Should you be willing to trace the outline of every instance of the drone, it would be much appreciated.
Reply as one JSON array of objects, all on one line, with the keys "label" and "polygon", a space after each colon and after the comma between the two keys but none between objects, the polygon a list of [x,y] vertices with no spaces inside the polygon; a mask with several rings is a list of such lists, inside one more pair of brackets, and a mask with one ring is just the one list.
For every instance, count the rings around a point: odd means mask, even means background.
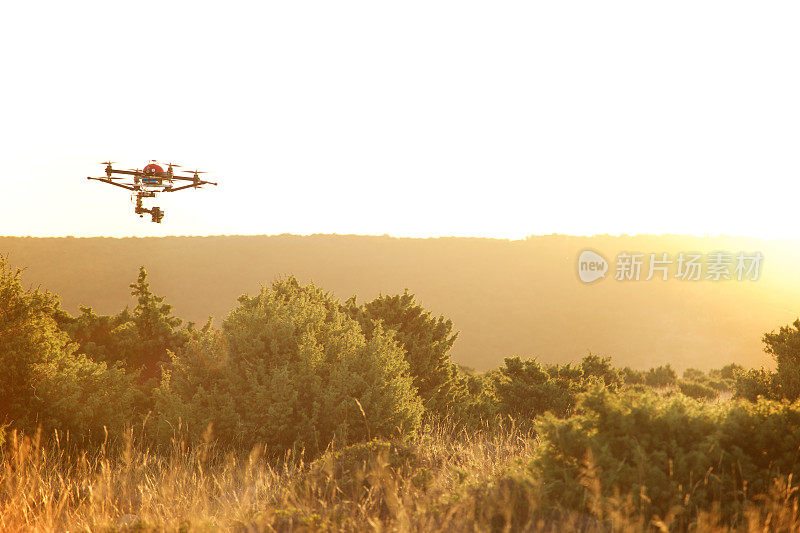
[{"label": "drone", "polygon": [[[168,163],[166,172],[155,160],[151,160],[142,170],[119,170],[111,168],[114,162],[108,161],[102,163],[105,167],[106,177],[88,177],[89,180],[95,180],[133,191],[131,196],[136,205],[135,213],[142,217],[149,212],[153,223],[161,223],[165,213],[157,206],[148,209],[143,206],[143,198],[155,198],[158,193],[175,192],[192,188],[199,189],[203,185],[218,185],[217,183],[200,179],[199,175],[206,173],[198,170],[186,171],[192,176],[178,176],[173,169],[181,166],[174,163]],[[120,183],[113,180],[130,180],[127,182]],[[183,185],[174,182],[191,182]],[[124,176],[112,176],[119,173]]]}]

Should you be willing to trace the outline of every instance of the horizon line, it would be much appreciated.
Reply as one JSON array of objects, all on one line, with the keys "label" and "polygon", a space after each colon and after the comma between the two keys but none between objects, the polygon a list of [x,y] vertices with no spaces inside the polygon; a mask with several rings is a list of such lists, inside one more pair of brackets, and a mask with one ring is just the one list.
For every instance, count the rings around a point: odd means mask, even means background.
[{"label": "horizon line", "polygon": [[603,233],[585,234],[553,233],[531,234],[518,238],[491,236],[448,235],[415,236],[383,234],[329,233],[290,233],[268,234],[196,234],[150,235],[141,236],[133,235],[118,236],[110,235],[50,235],[46,236],[34,235],[0,235],[0,239],[113,239],[117,240],[132,239],[204,238],[264,237],[268,238],[283,237],[339,237],[378,238],[402,240],[435,240],[442,239],[489,240],[513,242],[524,242],[538,238],[558,237],[581,238],[640,238],[644,237],[669,238],[722,239],[752,240],[776,242],[781,241],[800,241],[800,237],[767,237],[748,235],[736,235],[720,233],[713,234],[661,233]]}]

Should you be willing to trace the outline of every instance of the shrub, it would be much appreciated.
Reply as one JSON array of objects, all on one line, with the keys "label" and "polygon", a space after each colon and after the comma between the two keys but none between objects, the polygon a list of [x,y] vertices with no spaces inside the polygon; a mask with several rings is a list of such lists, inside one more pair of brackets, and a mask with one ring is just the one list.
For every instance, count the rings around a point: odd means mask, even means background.
[{"label": "shrub", "polygon": [[613,368],[609,357],[600,357],[590,353],[577,365],[543,365],[534,359],[522,360],[518,357],[506,358],[504,367],[491,374],[491,379],[499,413],[521,421],[532,421],[535,417],[548,412],[560,417],[569,416],[574,407],[578,393],[585,391],[594,384],[599,384],[611,390],[618,390],[623,384],[622,374]]},{"label": "shrub", "polygon": [[645,372],[638,370],[633,369],[629,367],[624,367],[620,372],[621,377],[625,385],[645,385]]},{"label": "shrub", "polygon": [[733,390],[734,385],[735,381],[731,379],[709,379],[703,383],[703,384],[719,392],[729,392]]},{"label": "shrub", "polygon": [[694,381],[684,380],[678,380],[678,386],[681,393],[689,397],[700,400],[711,400],[715,399],[719,396],[719,392],[713,388],[704,384]]},{"label": "shrub", "polygon": [[[332,450],[324,453],[309,466],[307,475],[302,478],[298,488],[305,491],[322,489],[322,492],[336,491],[353,500],[360,500],[375,480],[370,478],[376,469],[388,467],[395,473],[402,473],[402,478],[409,478],[424,486],[426,474],[431,475],[425,470],[435,465],[424,464],[415,447],[403,442],[378,440],[373,440],[368,442],[354,444],[337,451]],[[322,488],[318,485],[322,480]]]},{"label": "shrub", "polygon": [[295,278],[275,282],[255,297],[241,296],[237,307],[226,318],[221,331],[205,328],[191,339],[185,348],[175,355],[156,393],[156,403],[161,415],[160,431],[169,433],[181,421],[188,426],[190,434],[197,438],[211,423],[215,436],[222,441],[248,449],[257,444],[264,444],[275,454],[291,448],[304,449],[311,455],[321,452],[333,441],[344,443],[405,434],[419,427],[422,405],[414,388],[402,350],[392,338],[378,326],[367,340],[356,321],[345,314],[337,301],[313,285],[301,286]]},{"label": "shrub", "polygon": [[755,403],[759,398],[774,399],[779,399],[780,397],[777,375],[762,368],[761,370],[752,369],[738,373],[734,385],[734,397],[748,400]]},{"label": "shrub", "polygon": [[707,378],[706,374],[702,371],[697,369],[691,368],[687,368],[683,373],[684,380],[691,381],[702,382],[706,380]]},{"label": "shrub", "polygon": [[731,363],[718,370],[712,370],[710,373],[712,377],[718,377],[722,379],[729,380],[734,380],[740,371],[744,371],[744,367],[736,363]]},{"label": "shrub", "polygon": [[81,314],[73,319],[63,313],[59,318],[61,325],[79,345],[79,351],[99,361],[104,361],[110,364],[121,363],[128,369],[141,371],[140,375],[145,380],[159,380],[161,365],[169,360],[169,352],[175,352],[185,345],[190,336],[192,327],[181,329],[182,320],[172,315],[172,306],[164,302],[165,297],[155,295],[151,290],[144,267],[140,267],[137,282],[130,284],[131,295],[138,302],[132,313],[126,308],[115,316],[96,315],[90,307],[81,307]]},{"label": "shrub", "polygon": [[581,362],[580,366],[582,373],[584,379],[594,379],[600,381],[609,389],[615,390],[622,386],[623,379],[619,371],[613,368],[610,357],[602,357],[589,353]]},{"label": "shrub", "polygon": [[665,365],[649,369],[645,376],[645,383],[649,386],[657,388],[667,387],[675,384],[677,380],[677,373],[671,368],[670,364]]},{"label": "shrub", "polygon": [[546,368],[534,359],[524,361],[517,357],[505,358],[505,364],[494,377],[494,388],[498,403],[498,408],[501,413],[522,420],[533,420],[533,418],[546,412],[551,412],[558,416],[567,416],[573,408],[576,396],[582,385],[580,368],[570,366]]},{"label": "shrub", "polygon": [[442,316],[435,317],[415,301],[414,295],[406,291],[402,295],[381,296],[360,306],[356,305],[354,297],[347,301],[345,309],[354,318],[358,320],[368,340],[374,332],[393,332],[395,340],[400,344],[404,351],[410,374],[427,410],[442,414],[451,410],[460,402],[465,399],[465,391],[460,387],[458,366],[450,361],[450,351],[457,337],[451,321]]},{"label": "shrub", "polygon": [[663,398],[654,393],[615,395],[606,390],[594,389],[580,398],[576,415],[565,420],[547,415],[537,427],[542,443],[529,469],[530,475],[541,480],[546,508],[588,512],[593,500],[592,486],[608,499],[622,493],[633,497],[633,505],[647,517],[676,513],[682,530],[692,523],[700,510],[710,511],[718,504],[722,520],[729,525],[742,524],[741,510],[749,503],[756,503],[769,492],[775,477],[800,475],[800,464],[797,460],[797,444],[800,440],[800,405],[791,406],[763,400],[757,403],[708,404],[682,396]]},{"label": "shrub", "polygon": [[781,395],[791,401],[800,398],[800,319],[796,319],[792,326],[782,326],[778,333],[768,333],[764,335],[765,351],[773,356],[777,364],[776,383],[779,387]]},{"label": "shrub", "polygon": [[120,433],[130,414],[135,392],[129,377],[120,368],[111,368],[74,353],[76,345],[70,342],[69,336],[59,328],[54,317],[60,312],[58,298],[47,292],[23,289],[20,281],[21,271],[10,269],[4,259],[0,258],[0,365],[0,420],[8,420],[17,428],[33,431],[39,425],[48,432],[54,428],[71,432],[75,440],[86,438],[104,438],[106,429],[112,433]]}]

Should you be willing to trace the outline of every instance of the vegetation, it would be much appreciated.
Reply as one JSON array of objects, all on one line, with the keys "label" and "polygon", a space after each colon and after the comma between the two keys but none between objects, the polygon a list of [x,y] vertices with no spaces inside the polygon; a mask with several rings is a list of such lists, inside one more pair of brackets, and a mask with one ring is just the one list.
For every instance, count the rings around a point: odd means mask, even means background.
[{"label": "vegetation", "polygon": [[452,531],[561,530],[798,530],[800,523],[800,399],[800,321],[764,336],[765,351],[775,358],[776,370],[748,369],[732,364],[707,372],[689,368],[679,377],[669,364],[645,370],[613,367],[611,358],[590,353],[575,363],[556,365],[518,357],[506,358],[502,367],[483,373],[455,364],[449,356],[457,335],[451,320],[431,314],[408,292],[359,304],[353,298],[342,303],[321,288],[290,277],[270,283],[254,296],[244,295],[217,328],[211,320],[198,329],[174,316],[164,297],[154,295],[143,267],[130,290],[137,305],[113,315],[98,315],[86,306],[76,318],[62,311],[56,295],[22,286],[19,272],[0,261],[0,530],[228,530],[251,531],[340,530],[448,530]]},{"label": "vegetation", "polygon": [[383,296],[357,307],[355,297],[347,301],[347,309],[351,315],[358,320],[365,335],[370,338],[375,334],[382,334],[387,330],[392,332],[394,338],[403,349],[413,384],[427,409],[440,413],[445,413],[461,399],[464,391],[459,388],[458,367],[450,361],[450,351],[457,337],[453,330],[453,323],[444,317],[434,317],[415,301],[414,295],[406,291],[403,295]]},{"label": "vegetation", "polygon": [[78,350],[95,360],[121,364],[132,370],[139,370],[142,379],[159,379],[161,372],[161,366],[170,360],[168,353],[178,351],[187,343],[193,325],[189,324],[187,329],[178,329],[184,321],[171,314],[172,306],[164,302],[164,297],[153,294],[148,283],[146,270],[141,266],[136,283],[130,284],[131,296],[135,298],[137,303],[132,313],[127,308],[112,316],[97,316],[90,307],[81,307],[81,315],[75,318],[70,317],[63,312],[58,315],[59,324],[78,345]]},{"label": "vegetation", "polygon": [[366,440],[372,437],[401,437],[419,428],[422,412],[421,401],[413,387],[404,353],[398,344],[377,324],[368,337],[363,334],[357,321],[346,315],[332,297],[313,285],[301,286],[295,278],[289,278],[264,289],[255,297],[243,296],[224,322],[221,331],[205,328],[190,341],[184,350],[174,356],[156,394],[156,405],[163,430],[184,423],[191,434],[200,437],[210,427],[222,443],[246,449],[262,444],[273,454],[281,456],[288,450],[304,450],[312,456],[324,451],[332,442],[341,443]]},{"label": "vegetation", "polygon": [[126,374],[123,368],[94,361],[87,356],[75,353],[76,347],[67,333],[59,328],[54,316],[60,312],[57,298],[48,292],[23,288],[20,279],[21,271],[10,268],[5,259],[0,258],[0,423],[11,423],[17,428],[32,431],[41,426],[47,431],[57,429],[87,440],[103,439],[106,431],[121,431],[134,403],[133,375]]}]

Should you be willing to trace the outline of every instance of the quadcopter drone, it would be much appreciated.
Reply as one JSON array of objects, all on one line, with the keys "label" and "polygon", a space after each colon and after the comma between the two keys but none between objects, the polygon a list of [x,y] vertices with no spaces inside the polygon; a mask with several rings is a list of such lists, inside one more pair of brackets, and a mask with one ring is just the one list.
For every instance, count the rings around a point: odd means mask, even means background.
[{"label": "quadcopter drone", "polygon": [[[191,188],[199,188],[203,185],[218,185],[217,183],[199,179],[199,174],[205,173],[197,170],[189,172],[193,176],[181,176],[175,175],[173,168],[181,166],[170,162],[166,171],[153,159],[141,170],[113,170],[111,161],[104,162],[106,177],[96,178],[90,177],[86,179],[99,181],[132,191],[132,201],[135,197],[135,213],[142,217],[147,213],[151,214],[152,222],[161,223],[165,213],[157,205],[149,209],[143,206],[143,198],[155,198],[158,193],[167,192],[175,192]],[[185,181],[192,182],[186,185],[173,186],[176,181]],[[123,180],[130,179],[132,183],[118,183],[112,180]],[[115,177],[111,174],[121,174],[126,177]]]}]

